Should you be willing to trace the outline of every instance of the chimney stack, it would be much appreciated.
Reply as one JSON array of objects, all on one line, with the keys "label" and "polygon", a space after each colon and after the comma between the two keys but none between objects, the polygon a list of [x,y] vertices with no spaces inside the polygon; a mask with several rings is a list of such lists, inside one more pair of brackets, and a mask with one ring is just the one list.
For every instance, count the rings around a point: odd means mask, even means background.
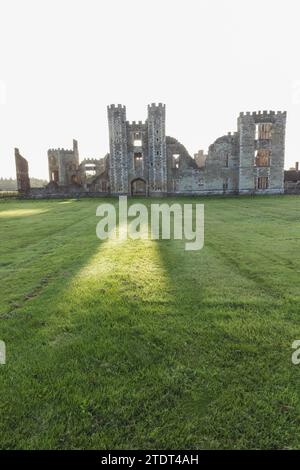
[{"label": "chimney stack", "polygon": [[295,166],[296,171],[299,171],[299,162],[297,162],[296,161]]}]

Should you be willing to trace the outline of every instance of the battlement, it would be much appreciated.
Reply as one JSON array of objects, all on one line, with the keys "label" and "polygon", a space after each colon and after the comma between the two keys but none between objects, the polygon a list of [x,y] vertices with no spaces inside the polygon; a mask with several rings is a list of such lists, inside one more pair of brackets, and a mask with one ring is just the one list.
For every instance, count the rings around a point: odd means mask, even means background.
[{"label": "battlement", "polygon": [[253,112],[249,112],[243,113],[245,112],[240,112],[239,116],[242,117],[249,116],[253,117],[257,117],[262,118],[272,116],[270,117],[279,116],[286,116],[287,114],[287,112],[286,111],[282,112],[283,111],[276,111],[278,112],[273,111],[263,110],[264,111]]},{"label": "battlement", "polygon": [[123,109],[121,110],[126,110],[126,109],[125,105],[117,104],[118,105],[112,104],[108,106],[107,107],[108,110],[113,110],[117,109],[119,110]]},{"label": "battlement", "polygon": [[88,164],[98,164],[100,163],[100,159],[90,158],[87,158],[83,159],[80,163],[80,165],[85,164],[83,165]]},{"label": "battlement", "polygon": [[48,149],[48,154],[57,152],[66,153],[73,153],[74,151],[73,149],[57,148],[55,149],[51,148],[53,149]]},{"label": "battlement", "polygon": [[146,124],[142,121],[126,121],[126,124],[129,126],[133,126],[137,127],[138,126],[142,126]]},{"label": "battlement", "polygon": [[165,109],[165,104],[160,103],[156,104],[157,103],[150,103],[152,104],[148,105],[148,110],[151,109],[159,108],[164,109]]}]

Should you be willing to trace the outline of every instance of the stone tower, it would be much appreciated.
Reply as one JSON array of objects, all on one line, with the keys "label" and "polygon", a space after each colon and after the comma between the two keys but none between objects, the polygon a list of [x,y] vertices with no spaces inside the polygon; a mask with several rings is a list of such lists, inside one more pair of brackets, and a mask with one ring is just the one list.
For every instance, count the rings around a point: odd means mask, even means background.
[{"label": "stone tower", "polygon": [[127,145],[126,122],[126,107],[119,104],[117,106],[113,105],[107,107],[108,115],[109,133],[110,155],[109,175],[110,177],[110,190],[112,194],[128,194],[128,164]]},{"label": "stone tower", "polygon": [[165,105],[159,103],[158,105],[152,104],[148,106],[148,149],[149,171],[149,189],[150,193],[167,193],[167,161],[166,146],[165,123]]},{"label": "stone tower", "polygon": [[238,120],[239,142],[240,153],[239,174],[239,193],[251,193],[259,190],[268,193],[284,193],[284,166],[285,142],[286,112],[263,111],[256,113],[240,113]]}]

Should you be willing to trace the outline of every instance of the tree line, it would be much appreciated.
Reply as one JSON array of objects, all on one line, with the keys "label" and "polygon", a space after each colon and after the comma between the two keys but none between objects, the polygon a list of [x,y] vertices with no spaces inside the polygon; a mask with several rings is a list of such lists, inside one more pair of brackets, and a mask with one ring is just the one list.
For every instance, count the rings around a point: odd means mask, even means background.
[{"label": "tree line", "polygon": [[[1,177],[0,180],[0,191],[13,191],[17,190],[17,183],[16,179],[10,178],[5,178]],[[46,186],[47,182],[48,181],[37,178],[30,178],[30,183],[32,188]]]}]

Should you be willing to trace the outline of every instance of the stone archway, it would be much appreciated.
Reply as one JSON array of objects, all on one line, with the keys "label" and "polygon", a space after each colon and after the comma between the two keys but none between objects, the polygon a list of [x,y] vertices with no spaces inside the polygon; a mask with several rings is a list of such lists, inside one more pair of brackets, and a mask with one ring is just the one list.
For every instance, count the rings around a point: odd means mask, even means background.
[{"label": "stone archway", "polygon": [[131,195],[134,196],[146,196],[147,194],[147,185],[145,180],[141,178],[135,178],[131,183]]}]

